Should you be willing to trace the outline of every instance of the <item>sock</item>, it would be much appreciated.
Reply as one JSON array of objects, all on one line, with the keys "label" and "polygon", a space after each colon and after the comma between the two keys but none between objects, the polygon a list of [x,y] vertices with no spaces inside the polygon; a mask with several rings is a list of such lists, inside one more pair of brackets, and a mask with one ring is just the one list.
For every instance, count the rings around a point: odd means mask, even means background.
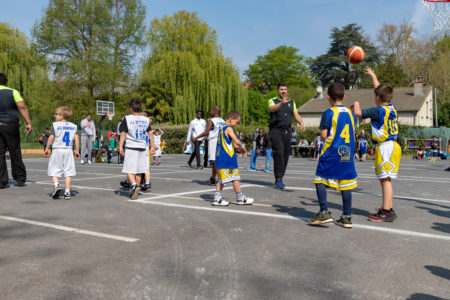
[{"label": "sock", "polygon": [[131,185],[133,188],[136,187],[137,184],[135,183]]},{"label": "sock", "polygon": [[351,215],[342,215],[343,218],[351,218]]},{"label": "sock", "polygon": [[216,189],[215,193],[215,197],[216,196],[218,197],[222,195],[222,192],[221,191],[217,191]]},{"label": "sock", "polygon": [[145,186],[149,186],[150,184],[150,182],[147,183],[146,181]]},{"label": "sock", "polygon": [[54,187],[56,188],[59,187],[59,183],[54,183]]},{"label": "sock", "polygon": [[238,198],[238,199],[242,197],[243,195],[243,193],[241,192],[237,192],[236,194],[236,198]]},{"label": "sock", "polygon": [[67,189],[65,189],[65,194],[70,194],[70,189],[65,188]]}]

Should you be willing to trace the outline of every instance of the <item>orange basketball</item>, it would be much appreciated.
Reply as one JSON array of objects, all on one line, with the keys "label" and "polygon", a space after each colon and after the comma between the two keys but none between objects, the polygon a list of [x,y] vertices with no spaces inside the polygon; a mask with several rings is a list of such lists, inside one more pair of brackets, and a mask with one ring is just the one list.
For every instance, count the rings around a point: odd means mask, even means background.
[{"label": "orange basketball", "polygon": [[352,64],[359,64],[365,57],[365,53],[364,49],[358,46],[352,46],[347,52],[347,57],[348,61]]}]

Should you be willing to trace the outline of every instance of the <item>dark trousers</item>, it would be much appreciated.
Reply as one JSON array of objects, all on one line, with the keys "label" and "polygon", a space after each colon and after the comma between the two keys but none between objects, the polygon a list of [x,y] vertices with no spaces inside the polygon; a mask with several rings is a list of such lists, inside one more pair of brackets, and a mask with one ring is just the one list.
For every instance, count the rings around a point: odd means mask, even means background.
[{"label": "dark trousers", "polygon": [[8,171],[6,161],[6,148],[8,148],[9,153],[11,161],[12,175],[13,179],[19,182],[26,182],[26,170],[22,158],[20,144],[20,136],[19,125],[0,125],[0,185],[5,185],[9,182]]},{"label": "dark trousers", "polygon": [[283,130],[272,129],[269,133],[272,145],[272,153],[274,164],[274,171],[275,179],[282,179],[284,176],[286,168],[288,163],[291,145],[291,129]]},{"label": "dark trousers", "polygon": [[208,140],[205,139],[204,144],[204,167],[206,168],[208,165],[208,157],[209,145]]},{"label": "dark trousers", "polygon": [[200,147],[201,141],[196,140],[194,143],[191,156],[188,162],[190,164],[191,164],[195,157],[197,162],[197,166],[199,166],[201,165],[200,156]]}]

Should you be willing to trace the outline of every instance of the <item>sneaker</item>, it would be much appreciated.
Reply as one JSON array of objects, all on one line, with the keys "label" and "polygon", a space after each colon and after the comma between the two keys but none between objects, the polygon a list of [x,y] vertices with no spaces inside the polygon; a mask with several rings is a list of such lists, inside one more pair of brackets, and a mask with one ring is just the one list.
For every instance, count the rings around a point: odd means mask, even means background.
[{"label": "sneaker", "polygon": [[244,195],[242,195],[242,197],[236,199],[236,204],[239,205],[251,205],[254,201],[254,199],[252,198],[247,197]]},{"label": "sneaker", "polygon": [[335,224],[344,228],[352,228],[352,224],[351,217],[345,217],[341,216],[341,218],[335,222]]},{"label": "sneaker", "polygon": [[17,186],[21,187],[25,186],[25,181],[18,181],[17,184]]},{"label": "sneaker", "polygon": [[129,182],[125,180],[126,181],[121,181],[120,184],[123,188],[130,188],[131,186]]},{"label": "sneaker", "polygon": [[276,188],[279,189],[284,189],[285,187],[284,182],[283,184],[282,179],[276,179],[275,184]]},{"label": "sneaker", "polygon": [[133,185],[135,186],[132,186],[130,190],[130,194],[129,195],[131,200],[136,200],[138,198],[140,189],[137,185]]},{"label": "sneaker", "polygon": [[199,166],[201,165],[197,166],[196,170],[197,169],[198,170],[202,170],[203,168],[203,166]]},{"label": "sneaker", "polygon": [[71,198],[71,194],[69,193],[65,193],[64,196],[65,201],[66,200],[70,200]]},{"label": "sneaker", "polygon": [[88,160],[88,164],[92,164],[91,160]]},{"label": "sneaker", "polygon": [[224,200],[222,196],[215,196],[214,199],[211,204],[214,206],[228,206],[229,204],[229,202]]},{"label": "sneaker", "polygon": [[157,163],[154,161],[153,160],[152,165],[155,165]]},{"label": "sneaker", "polygon": [[368,219],[371,221],[378,221],[389,222],[393,222],[396,218],[397,217],[393,209],[388,211],[381,208],[380,208],[377,213],[370,215]]},{"label": "sneaker", "polygon": [[323,212],[318,212],[315,216],[315,217],[309,220],[308,223],[313,225],[317,225],[330,223],[333,222],[333,219],[330,212],[326,212],[322,213]]},{"label": "sneaker", "polygon": [[193,163],[189,162],[187,163],[189,168],[192,168],[192,164]]},{"label": "sneaker", "polygon": [[51,196],[52,196],[53,199],[57,199],[59,196],[59,194],[61,190],[60,186],[58,184],[58,186],[54,188],[54,191]]},{"label": "sneaker", "polygon": [[0,189],[3,189],[7,187],[7,184],[0,184]]},{"label": "sneaker", "polygon": [[82,164],[84,164],[85,163],[83,159],[79,162]]},{"label": "sneaker", "polygon": [[253,168],[248,168],[247,171],[252,171],[252,172],[257,170]]},{"label": "sneaker", "polygon": [[217,183],[217,182],[216,178],[212,177],[211,176],[208,182],[208,184],[212,185],[216,185]]},{"label": "sneaker", "polygon": [[265,169],[264,172],[271,172],[271,170],[269,169]]},{"label": "sneaker", "polygon": [[151,185],[151,183],[147,185],[148,184],[146,184],[142,186],[141,186],[140,190],[141,188],[141,191],[145,193],[146,192],[150,192],[152,190]]},{"label": "sneaker", "polygon": [[157,165],[160,165],[161,163],[162,162],[158,162]]}]

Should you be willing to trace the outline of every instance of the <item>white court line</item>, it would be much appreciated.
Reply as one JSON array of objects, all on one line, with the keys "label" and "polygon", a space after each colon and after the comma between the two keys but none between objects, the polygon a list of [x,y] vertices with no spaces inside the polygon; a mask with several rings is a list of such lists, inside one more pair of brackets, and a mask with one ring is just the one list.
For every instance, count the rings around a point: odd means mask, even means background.
[{"label": "white court line", "polygon": [[[234,210],[222,208],[216,208],[197,206],[188,205],[173,203],[151,201],[139,200],[134,200],[133,202],[171,207],[177,207],[189,209],[209,211],[213,211],[223,213],[230,213],[248,215],[268,217],[274,218],[307,221],[308,218],[286,215],[267,213],[251,211]],[[450,241],[450,236],[445,236],[441,235],[418,232],[398,229],[386,228],[367,225],[357,224],[353,224],[353,227],[356,228],[369,230],[386,232],[386,233],[402,235],[417,237],[428,238],[441,240]]]},{"label": "white court line", "polygon": [[119,177],[124,177],[124,175],[122,174],[118,175],[103,176],[95,177],[82,178],[78,178],[76,177],[71,179],[72,181],[79,180],[77,181],[84,180],[90,180],[101,179],[105,179]]},{"label": "white court line", "polygon": [[139,240],[139,239],[120,236],[85,230],[64,226],[56,225],[48,223],[41,222],[12,217],[0,215],[0,219],[17,222],[40,226],[51,228],[59,230],[77,233],[93,236],[105,238],[122,241],[127,242],[135,242]]}]

